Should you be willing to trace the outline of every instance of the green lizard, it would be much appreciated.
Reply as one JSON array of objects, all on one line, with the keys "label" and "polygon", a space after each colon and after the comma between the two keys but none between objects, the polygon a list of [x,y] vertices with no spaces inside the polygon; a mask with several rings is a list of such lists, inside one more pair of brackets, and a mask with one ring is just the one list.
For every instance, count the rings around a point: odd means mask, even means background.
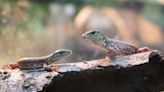
[{"label": "green lizard", "polygon": [[46,56],[40,57],[31,57],[23,58],[19,60],[18,60],[16,64],[9,64],[4,66],[4,68],[8,68],[13,69],[18,68],[23,70],[36,69],[47,67],[47,65],[49,65],[57,61],[58,61],[63,58],[71,54],[73,52],[70,50],[62,49],[58,49],[60,50],[57,50],[54,52]]}]

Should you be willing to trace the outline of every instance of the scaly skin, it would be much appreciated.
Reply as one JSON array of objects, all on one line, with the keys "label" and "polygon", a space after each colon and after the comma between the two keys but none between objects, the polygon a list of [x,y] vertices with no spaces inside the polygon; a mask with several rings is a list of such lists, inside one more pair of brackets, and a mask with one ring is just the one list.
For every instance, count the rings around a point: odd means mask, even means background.
[{"label": "scaly skin", "polygon": [[54,52],[46,56],[40,57],[31,57],[23,58],[19,60],[18,61],[16,64],[13,64],[5,65],[4,68],[8,68],[12,69],[19,68],[23,70],[36,69],[42,68],[46,66],[44,65],[49,65],[57,61],[58,61],[63,58],[71,54],[73,52],[70,50],[61,49],[57,50]]},{"label": "scaly skin", "polygon": [[139,48],[133,45],[132,44],[117,40],[113,39],[111,39],[105,36],[102,32],[98,31],[89,31],[87,32],[82,34],[82,36],[83,38],[91,40],[91,41],[97,45],[98,45],[106,50],[107,50],[108,53],[110,58],[113,59],[114,59],[121,56],[129,55],[137,53],[146,52],[151,50],[147,47]]}]

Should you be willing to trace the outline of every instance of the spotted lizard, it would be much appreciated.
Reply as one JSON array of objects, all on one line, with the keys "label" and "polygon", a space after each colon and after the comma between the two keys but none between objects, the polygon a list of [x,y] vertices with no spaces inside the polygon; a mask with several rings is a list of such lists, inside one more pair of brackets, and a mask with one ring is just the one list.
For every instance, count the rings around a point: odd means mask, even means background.
[{"label": "spotted lizard", "polygon": [[18,68],[24,70],[31,70],[43,68],[51,70],[49,69],[51,68],[47,66],[49,65],[57,61],[58,61],[63,58],[71,54],[73,52],[70,50],[62,49],[58,49],[60,50],[57,50],[54,52],[46,56],[38,57],[32,57],[22,58],[18,60],[16,64],[12,64],[4,65],[3,68],[6,69],[14,69]]},{"label": "spotted lizard", "polygon": [[82,34],[82,36],[83,38],[91,40],[91,41],[97,45],[98,45],[103,48],[108,52],[109,56],[111,59],[115,59],[122,56],[134,54],[144,52],[150,51],[151,49],[147,47],[144,47],[140,48],[133,45],[129,43],[122,41],[109,38],[102,33],[101,31],[93,30],[92,31],[88,31]]}]

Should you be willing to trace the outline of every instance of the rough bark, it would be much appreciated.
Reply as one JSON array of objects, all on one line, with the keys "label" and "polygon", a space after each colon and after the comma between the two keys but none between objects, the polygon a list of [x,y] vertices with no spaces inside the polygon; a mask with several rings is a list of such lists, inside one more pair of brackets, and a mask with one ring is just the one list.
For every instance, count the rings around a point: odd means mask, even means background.
[{"label": "rough bark", "polygon": [[121,57],[112,61],[108,58],[101,59],[99,60],[87,61],[75,63],[54,64],[50,66],[55,70],[51,72],[48,72],[43,69],[35,70],[21,70],[17,69],[13,70],[6,69],[4,70],[0,70],[0,92],[159,92],[163,90],[164,90],[164,62],[163,58],[159,52],[157,51],[151,51],[149,52],[142,53]]}]

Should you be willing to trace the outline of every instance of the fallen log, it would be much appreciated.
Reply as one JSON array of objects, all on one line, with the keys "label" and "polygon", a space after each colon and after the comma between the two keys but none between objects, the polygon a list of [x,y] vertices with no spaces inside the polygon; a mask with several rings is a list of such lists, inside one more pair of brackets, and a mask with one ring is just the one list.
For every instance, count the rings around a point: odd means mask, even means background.
[{"label": "fallen log", "polygon": [[148,52],[131,55],[125,56],[112,61],[108,58],[107,57],[103,59],[90,61],[85,61],[76,63],[72,63],[54,64],[50,66],[55,70],[51,72],[49,72],[45,71],[44,69],[32,70],[24,70],[16,69],[12,70],[8,69],[4,69],[0,70],[0,92],[159,92],[163,90],[164,90],[164,62],[163,58],[159,52],[157,51],[152,51]]}]

